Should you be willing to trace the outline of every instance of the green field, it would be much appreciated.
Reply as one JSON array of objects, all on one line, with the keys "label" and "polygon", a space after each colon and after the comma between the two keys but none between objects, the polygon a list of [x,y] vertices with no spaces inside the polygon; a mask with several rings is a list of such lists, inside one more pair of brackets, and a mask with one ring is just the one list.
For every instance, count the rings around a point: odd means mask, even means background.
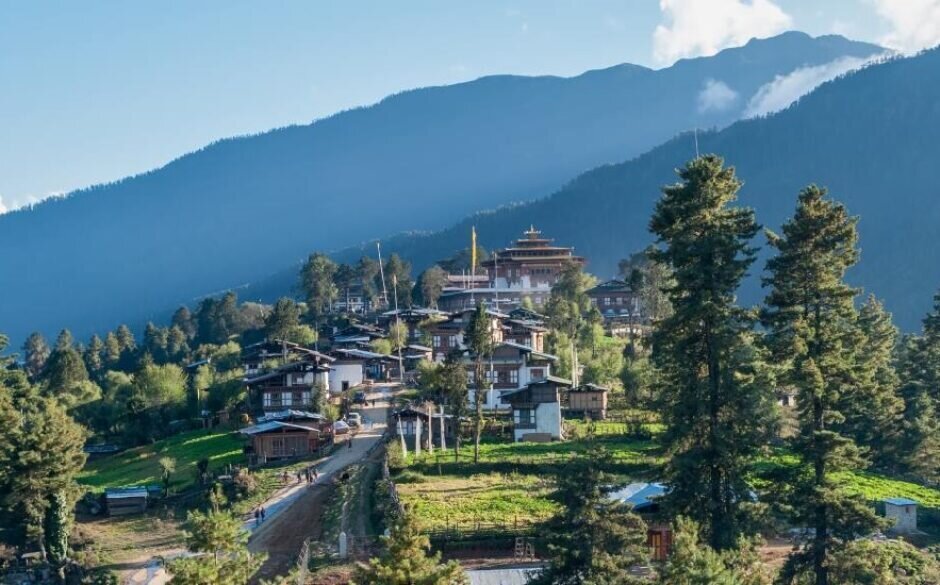
[{"label": "green field", "polygon": [[183,433],[155,443],[91,461],[87,464],[77,480],[94,491],[102,491],[106,488],[134,485],[156,485],[161,483],[159,460],[163,457],[170,457],[176,460],[176,471],[171,480],[171,489],[178,490],[196,482],[196,463],[202,459],[209,459],[211,469],[217,469],[229,463],[236,464],[245,462],[242,450],[243,441],[235,433],[200,430]]},{"label": "green field", "polygon": [[[549,518],[558,507],[550,498],[554,473],[591,446],[588,441],[569,441],[546,443],[517,443],[488,440],[480,446],[480,462],[473,463],[473,444],[463,444],[457,462],[452,450],[424,453],[419,457],[409,454],[406,468],[394,477],[402,502],[414,507],[426,528],[433,530],[456,524],[465,526],[479,522],[509,524],[538,522]],[[596,440],[610,451],[614,462],[610,471],[624,481],[654,479],[662,461],[658,445],[652,440],[637,440],[599,433]]]}]

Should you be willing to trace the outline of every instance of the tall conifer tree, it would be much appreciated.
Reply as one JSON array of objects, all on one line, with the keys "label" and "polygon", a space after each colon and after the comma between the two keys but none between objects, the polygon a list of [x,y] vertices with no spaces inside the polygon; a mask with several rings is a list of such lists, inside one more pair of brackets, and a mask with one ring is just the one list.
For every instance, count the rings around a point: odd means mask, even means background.
[{"label": "tall conifer tree", "polygon": [[857,291],[844,282],[845,273],[858,260],[856,218],[850,217],[845,207],[827,198],[824,189],[812,185],[800,193],[795,216],[783,225],[781,236],[768,232],[768,239],[778,253],[767,263],[768,275],[764,281],[770,290],[762,317],[769,331],[768,342],[776,358],[786,366],[785,381],[798,389],[799,432],[793,444],[801,462],[779,483],[782,500],[798,525],[808,525],[814,529],[813,537],[804,550],[791,556],[784,571],[784,579],[809,569],[816,585],[829,585],[829,561],[833,551],[855,536],[875,527],[879,522],[869,505],[861,497],[846,495],[834,478],[833,473],[864,467],[859,450],[851,438],[839,433],[838,429],[845,419],[839,407],[848,388],[859,388],[868,381],[859,372],[858,355],[864,345],[865,337],[858,326],[858,316],[853,304]]},{"label": "tall conifer tree", "polygon": [[678,172],[682,182],[665,188],[651,221],[651,231],[657,235],[659,248],[651,252],[651,259],[668,267],[674,278],[666,290],[674,312],[660,322],[653,340],[653,359],[659,371],[663,415],[668,428],[664,438],[671,455],[665,471],[671,490],[666,499],[670,510],[699,522],[710,546],[719,550],[731,548],[748,528],[751,489],[746,480],[747,468],[773,433],[775,417],[770,378],[753,341],[753,317],[735,304],[735,292],[757,253],[750,243],[759,228],[751,210],[732,206],[741,185],[732,168],[724,168],[722,158],[710,155],[695,159]]}]

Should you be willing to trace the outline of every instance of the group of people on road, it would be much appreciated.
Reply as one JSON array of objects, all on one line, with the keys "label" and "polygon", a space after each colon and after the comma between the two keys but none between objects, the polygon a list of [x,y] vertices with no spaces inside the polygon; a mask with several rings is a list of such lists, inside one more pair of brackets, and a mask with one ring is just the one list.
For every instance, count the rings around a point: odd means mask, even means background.
[{"label": "group of people on road", "polygon": [[[304,483],[311,484],[316,482],[319,477],[319,473],[315,465],[302,469],[296,471],[296,483]],[[290,482],[290,474],[286,470],[281,473],[281,479],[283,484],[288,485]]]},{"label": "group of people on road", "polygon": [[257,526],[265,520],[266,516],[266,509],[262,506],[260,506],[254,510],[255,525]]}]

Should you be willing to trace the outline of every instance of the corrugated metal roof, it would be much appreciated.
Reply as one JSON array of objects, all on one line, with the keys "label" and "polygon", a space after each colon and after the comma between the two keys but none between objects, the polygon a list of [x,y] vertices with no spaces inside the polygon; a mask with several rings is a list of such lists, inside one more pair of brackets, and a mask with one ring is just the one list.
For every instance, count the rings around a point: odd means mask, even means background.
[{"label": "corrugated metal roof", "polygon": [[663,496],[667,490],[665,485],[658,483],[632,483],[610,495],[611,499],[631,505],[633,509],[639,510],[653,505],[655,500]]},{"label": "corrugated metal roof", "polygon": [[471,585],[524,585],[539,573],[541,569],[529,568],[490,569],[472,570],[466,572]]},{"label": "corrugated metal roof", "polygon": [[899,506],[917,505],[920,503],[912,499],[904,498],[889,498],[884,500],[885,503],[888,504]]}]

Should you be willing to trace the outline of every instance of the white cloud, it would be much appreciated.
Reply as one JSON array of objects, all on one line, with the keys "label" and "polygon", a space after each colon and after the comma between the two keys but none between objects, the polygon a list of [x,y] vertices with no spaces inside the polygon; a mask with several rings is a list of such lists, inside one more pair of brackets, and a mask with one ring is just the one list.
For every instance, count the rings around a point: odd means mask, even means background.
[{"label": "white cloud", "polygon": [[884,45],[908,53],[935,46],[940,43],[940,0],[874,0],[877,13],[891,25],[892,30],[879,41]]},{"label": "white cloud", "polygon": [[868,63],[884,57],[882,54],[877,56],[865,58],[843,57],[822,65],[803,67],[797,69],[788,74],[776,76],[774,80],[760,87],[748,103],[744,116],[749,117],[765,115],[782,110],[823,83],[850,71],[858,69]]},{"label": "white cloud", "polygon": [[654,57],[658,62],[669,64],[680,58],[712,55],[727,47],[743,45],[752,38],[773,36],[789,28],[792,22],[792,18],[771,0],[660,0],[660,8],[666,22],[657,26],[653,34]]},{"label": "white cloud", "polygon": [[2,196],[0,196],[0,214],[6,213],[9,209],[4,204]]},{"label": "white cloud", "polygon": [[737,92],[732,89],[723,81],[711,79],[707,79],[702,89],[699,93],[697,99],[699,113],[703,113],[711,111],[722,111],[726,110],[735,104],[739,97]]},{"label": "white cloud", "polygon": [[14,198],[7,197],[5,200],[3,196],[0,196],[0,214],[6,213],[14,210],[41,202],[45,199],[64,196],[66,192],[58,191],[54,191],[43,196],[29,195],[29,194]]}]

